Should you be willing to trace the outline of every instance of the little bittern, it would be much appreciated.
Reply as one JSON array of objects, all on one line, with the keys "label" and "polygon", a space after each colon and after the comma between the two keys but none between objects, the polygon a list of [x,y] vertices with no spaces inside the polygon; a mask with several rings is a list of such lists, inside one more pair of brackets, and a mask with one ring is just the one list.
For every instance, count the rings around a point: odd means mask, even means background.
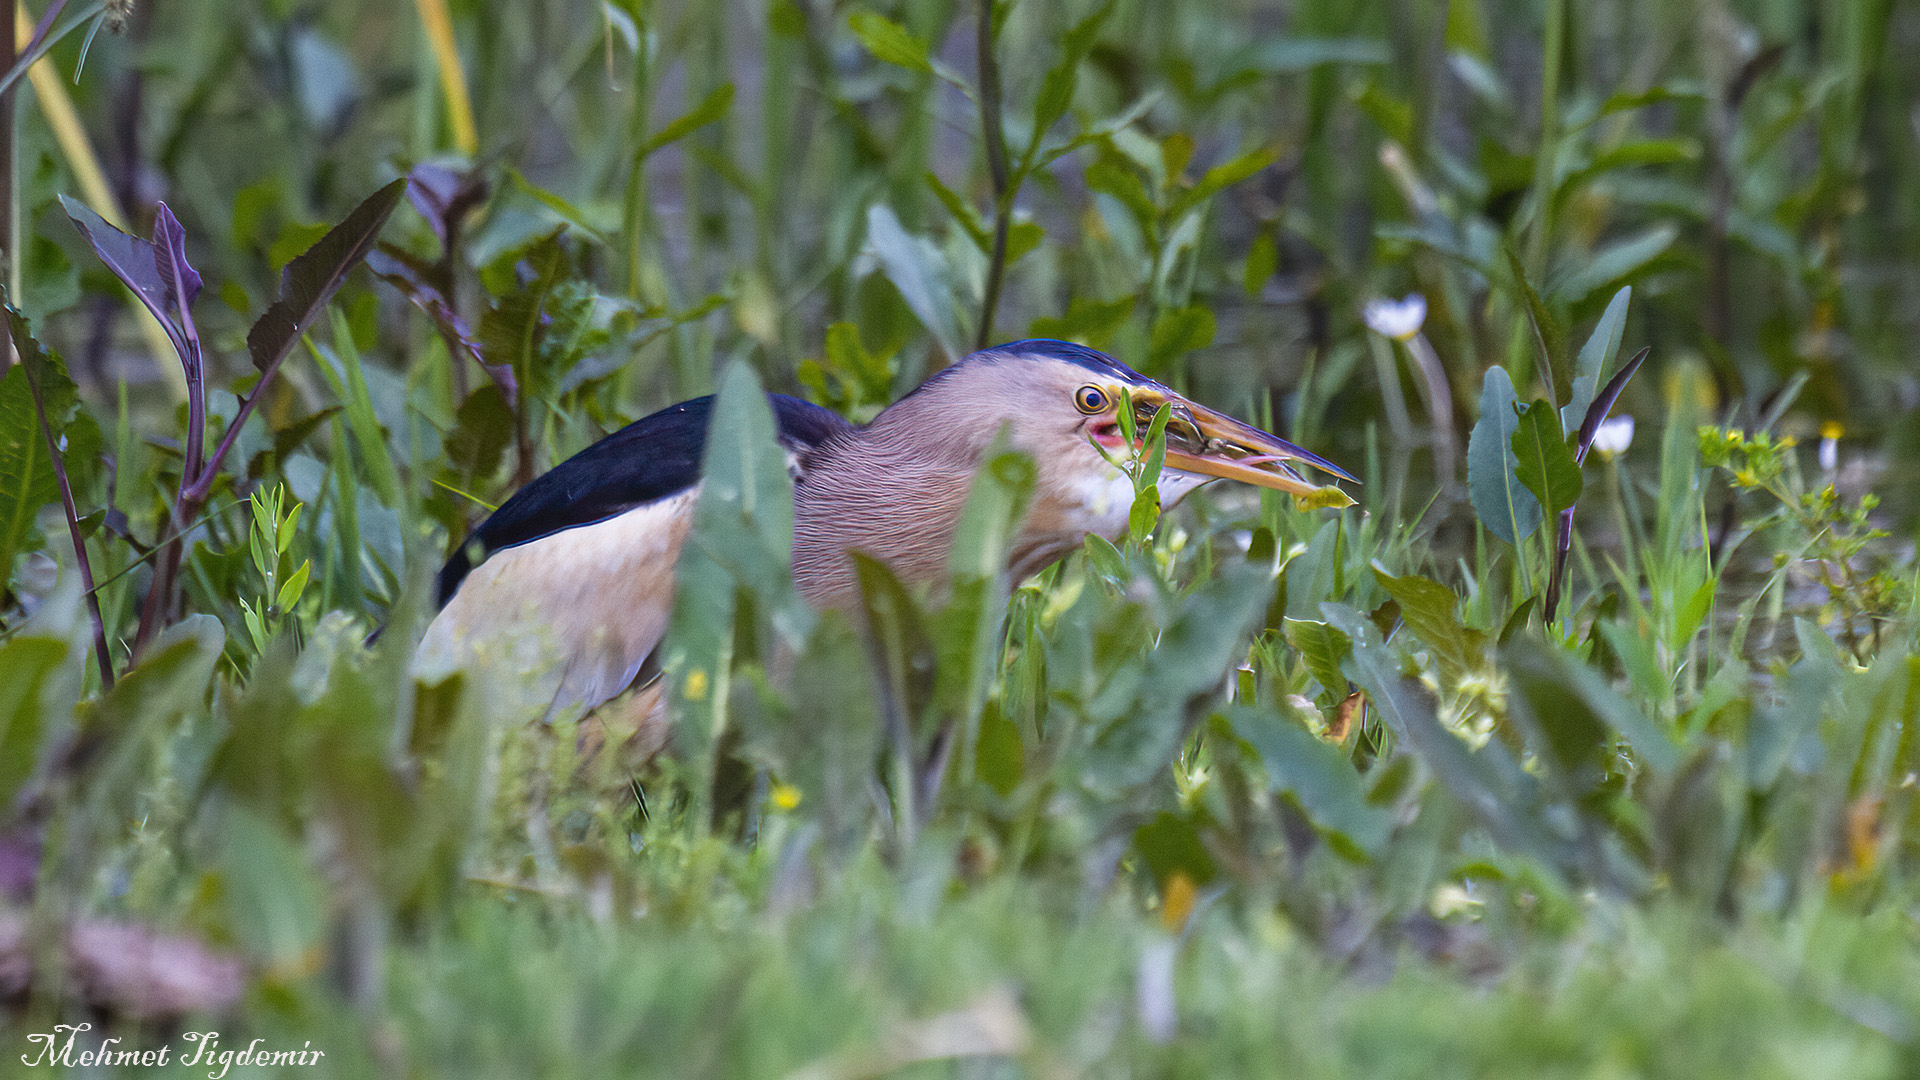
[{"label": "little bittern", "polygon": [[[769,396],[796,483],[793,567],[798,591],[817,607],[850,606],[858,597],[848,552],[863,551],[886,563],[907,584],[935,583],[945,571],[956,527],[981,458],[1001,431],[1038,465],[1037,489],[1010,549],[1009,570],[1015,580],[1042,569],[1079,546],[1089,533],[1118,539],[1127,529],[1133,482],[1112,462],[1126,452],[1118,410],[1130,400],[1141,431],[1163,403],[1171,409],[1160,490],[1167,505],[1214,478],[1230,478],[1298,495],[1318,490],[1287,465],[1299,461],[1344,480],[1354,478],[1317,455],[1183,397],[1096,350],[1060,341],[1029,339],[977,352],[940,372],[862,427],[794,397]],[[668,408],[623,428],[529,483],[479,526],[438,577],[440,611],[421,646],[421,657],[460,662],[504,635],[534,633],[559,655],[554,707],[592,709],[647,678],[671,609],[675,560],[690,529],[712,401],[704,397]]]}]

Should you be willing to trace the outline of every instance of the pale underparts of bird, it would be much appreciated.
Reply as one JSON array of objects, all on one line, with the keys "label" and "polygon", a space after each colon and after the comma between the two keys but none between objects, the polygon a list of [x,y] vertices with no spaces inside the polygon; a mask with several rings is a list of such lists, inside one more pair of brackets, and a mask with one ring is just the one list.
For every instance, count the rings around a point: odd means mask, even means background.
[{"label": "pale underparts of bird", "polygon": [[[872,554],[909,585],[935,585],[945,572],[956,527],[979,463],[1001,433],[1038,466],[1034,496],[1008,551],[1014,581],[1044,568],[1097,534],[1114,540],[1126,532],[1134,482],[1116,463],[1130,456],[1117,411],[1131,406],[1141,432],[1162,404],[1171,409],[1160,490],[1165,506],[1212,479],[1227,477],[1301,495],[1338,491],[1307,483],[1286,464],[1299,461],[1344,480],[1353,477],[1313,453],[1188,400],[1096,350],[1060,341],[1031,339],[977,352],[943,370],[862,427],[798,398],[768,395],[795,481],[794,578],[800,593],[818,608],[851,607],[858,599],[849,552]],[[415,666],[426,672],[480,664],[543,673],[532,693],[549,711],[592,710],[648,679],[671,611],[675,562],[691,528],[713,399],[701,398],[670,407],[619,430],[526,485],[473,531],[438,576],[438,612],[421,643]]]}]

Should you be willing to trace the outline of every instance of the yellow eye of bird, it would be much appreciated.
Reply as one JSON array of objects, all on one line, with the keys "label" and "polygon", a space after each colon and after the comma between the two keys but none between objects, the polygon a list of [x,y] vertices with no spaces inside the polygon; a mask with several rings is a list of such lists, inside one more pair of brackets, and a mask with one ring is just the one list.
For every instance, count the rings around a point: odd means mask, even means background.
[{"label": "yellow eye of bird", "polygon": [[1104,411],[1109,405],[1108,395],[1098,387],[1089,385],[1080,388],[1075,395],[1076,406],[1081,412],[1092,415]]}]

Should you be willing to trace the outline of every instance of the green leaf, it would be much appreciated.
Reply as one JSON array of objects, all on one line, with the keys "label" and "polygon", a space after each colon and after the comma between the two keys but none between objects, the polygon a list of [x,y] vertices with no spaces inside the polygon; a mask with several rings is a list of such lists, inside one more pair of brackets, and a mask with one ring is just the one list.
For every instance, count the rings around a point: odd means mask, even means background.
[{"label": "green leaf", "polygon": [[303,595],[309,576],[311,561],[303,561],[300,566],[281,587],[275,601],[275,607],[284,613],[291,610]]},{"label": "green leaf", "polygon": [[1241,563],[1222,568],[1216,577],[1191,594],[1145,656],[1135,693],[1124,696],[1103,694],[1105,724],[1098,728],[1086,755],[1085,783],[1094,793],[1111,796],[1155,778],[1170,764],[1209,696],[1218,694],[1226,672],[1245,655],[1247,629],[1264,611],[1271,594],[1271,577],[1265,569]]},{"label": "green leaf", "polygon": [[1469,492],[1476,514],[1490,532],[1512,545],[1531,535],[1541,522],[1540,508],[1536,498],[1521,485],[1517,477],[1518,460],[1511,444],[1518,427],[1513,386],[1503,366],[1490,367],[1484,379],[1479,418],[1471,432],[1467,456]]},{"label": "green leaf", "polygon": [[1069,303],[1065,316],[1036,318],[1029,328],[1029,336],[1079,341],[1100,349],[1108,344],[1133,313],[1136,302],[1135,296],[1128,295],[1115,300],[1106,302],[1084,297],[1078,298]]},{"label": "green leaf", "polygon": [[1525,304],[1539,346],[1555,400],[1565,400],[1571,396],[1571,381],[1565,358],[1566,333],[1528,278],[1518,255],[1509,243],[1503,249],[1509,270]]},{"label": "green leaf", "polygon": [[1417,575],[1393,576],[1376,564],[1372,568],[1377,581],[1400,607],[1401,617],[1408,631],[1428,647],[1442,664],[1456,674],[1481,667],[1484,662],[1486,639],[1482,632],[1464,626],[1458,615],[1459,598],[1451,589],[1433,580]]},{"label": "green leaf", "polygon": [[1517,459],[1515,475],[1540,504],[1548,520],[1576,503],[1583,489],[1584,483],[1580,468],[1560,430],[1557,412],[1545,399],[1538,399],[1521,414],[1510,443]]},{"label": "green leaf", "polygon": [[1211,882],[1218,874],[1217,864],[1209,852],[1193,817],[1163,811],[1134,832],[1133,845],[1155,880],[1163,885],[1175,873],[1182,873],[1195,884],[1203,886]]},{"label": "green leaf", "polygon": [[302,970],[310,966],[309,954],[318,948],[327,927],[326,890],[300,846],[264,815],[236,802],[225,806],[221,896],[225,903],[228,925],[252,959],[267,969]]},{"label": "green leaf", "polygon": [[37,549],[42,540],[36,523],[38,511],[59,498],[56,478],[40,428],[25,368],[16,364],[0,378],[0,587],[9,581],[16,556],[23,552]]},{"label": "green leaf", "polygon": [[40,743],[46,722],[44,692],[50,677],[55,677],[70,653],[66,644],[58,639],[23,635],[0,645],[0,805],[12,805],[13,799],[40,760]]},{"label": "green leaf", "polygon": [[1263,72],[1277,74],[1297,73],[1325,64],[1378,65],[1389,63],[1393,56],[1388,41],[1374,38],[1329,38],[1297,37],[1288,35],[1268,38],[1249,51],[1241,61],[1244,65]]},{"label": "green leaf", "polygon": [[1036,249],[1045,238],[1045,229],[1036,222],[1026,221],[1012,222],[1009,227],[1005,259],[1008,266],[1014,265],[1025,255]]},{"label": "green leaf", "polygon": [[729,82],[716,87],[690,111],[670,122],[646,142],[638,156],[643,159],[660,149],[685,137],[695,131],[721,119],[729,110],[734,94],[734,85]]},{"label": "green leaf", "polygon": [[278,298],[250,329],[246,340],[255,367],[264,373],[272,372],[325,306],[346,276],[370,252],[379,232],[405,192],[407,181],[404,177],[391,182],[367,198],[303,254],[291,261],[282,271]]},{"label": "green leaf", "polygon": [[[332,355],[323,354],[310,340],[308,345],[315,361],[341,400],[367,482],[385,505],[395,507],[401,506],[402,485],[366,383],[358,351],[343,313],[336,310],[332,314]],[[338,375],[331,369],[336,361],[339,368]]]},{"label": "green leaf", "polygon": [[1351,649],[1351,643],[1345,634],[1324,622],[1289,618],[1284,621],[1284,635],[1297,652],[1309,673],[1326,694],[1337,700],[1346,696],[1348,682],[1339,667]]},{"label": "green leaf", "polygon": [[1679,236],[1678,226],[1665,222],[1633,236],[1599,248],[1583,260],[1552,289],[1556,299],[1565,304],[1577,304],[1593,292],[1630,276],[1663,254]]},{"label": "green leaf", "polygon": [[1177,220],[1185,211],[1202,205],[1228,187],[1251,177],[1274,163],[1279,157],[1279,151],[1271,147],[1261,147],[1243,153],[1232,159],[1208,170],[1193,188],[1182,193],[1173,200],[1167,214],[1168,220]]},{"label": "green leaf", "polygon": [[1358,773],[1341,748],[1322,741],[1296,722],[1274,711],[1236,705],[1226,713],[1235,733],[1259,754],[1272,791],[1291,795],[1317,827],[1343,843],[1335,843],[1347,854],[1378,855],[1390,834],[1393,816],[1388,809],[1369,803]]},{"label": "green leaf", "polygon": [[1070,109],[1077,84],[1078,70],[1097,42],[1099,32],[1115,6],[1111,0],[1107,1],[1072,27],[1062,39],[1060,56],[1044,76],[1035,103],[1030,143],[1024,158],[1030,160],[1048,131]]},{"label": "green leaf", "polygon": [[932,74],[932,68],[928,46],[900,24],[873,12],[859,11],[849,17],[849,27],[866,49],[877,58],[887,63],[918,72]]},{"label": "green leaf", "polygon": [[572,203],[553,192],[532,183],[517,169],[508,167],[507,176],[513,187],[542,205],[575,229],[602,245],[607,243],[605,232],[589,221],[587,215]]},{"label": "green leaf", "polygon": [[991,231],[975,207],[961,195],[951,189],[934,173],[930,171],[924,174],[924,179],[938,199],[967,234],[982,254],[990,254],[992,243]]},{"label": "green leaf", "polygon": [[953,287],[945,255],[930,242],[908,233],[890,206],[875,204],[869,208],[867,218],[867,240],[877,257],[888,280],[894,285],[911,311],[932,334],[950,361],[960,359],[967,351],[962,343],[969,339],[960,326]]},{"label": "green leaf", "polygon": [[1593,730],[1600,727],[1623,739],[1633,750],[1636,757],[1655,777],[1666,777],[1681,765],[1680,751],[1657,722],[1614,690],[1600,672],[1561,649],[1518,638],[1503,648],[1502,657],[1509,674],[1563,765],[1578,761],[1595,738]]},{"label": "green leaf", "polygon": [[1030,456],[1012,449],[1003,432],[990,447],[976,473],[957,527],[949,560],[953,591],[935,620],[938,661],[935,695],[946,715],[962,724],[963,765],[975,744],[974,732],[995,673],[1007,600],[1009,550],[1035,490],[1040,471]]},{"label": "green leaf", "polygon": [[1561,430],[1572,432],[1580,428],[1600,386],[1605,371],[1617,354],[1622,340],[1632,287],[1623,287],[1612,298],[1586,343],[1581,347],[1576,360],[1569,401],[1561,409]]},{"label": "green leaf", "polygon": [[1497,739],[1475,750],[1440,722],[1431,694],[1415,680],[1404,677],[1398,651],[1382,643],[1374,626],[1364,614],[1343,603],[1327,602],[1321,606],[1330,624],[1350,636],[1354,649],[1344,668],[1366,694],[1373,710],[1401,744],[1422,760],[1452,795],[1471,810],[1497,842],[1559,866],[1569,866],[1575,855],[1563,839],[1553,834],[1539,804],[1537,783]]},{"label": "green leaf", "polygon": [[1271,232],[1261,231],[1254,239],[1247,255],[1242,278],[1243,288],[1249,297],[1257,297],[1278,270],[1279,260],[1277,244]]},{"label": "green leaf", "polygon": [[1214,339],[1217,327],[1215,317],[1209,308],[1196,305],[1162,313],[1155,321],[1149,346],[1149,356],[1146,368],[1149,373],[1164,371],[1175,360],[1186,353],[1209,346]]}]

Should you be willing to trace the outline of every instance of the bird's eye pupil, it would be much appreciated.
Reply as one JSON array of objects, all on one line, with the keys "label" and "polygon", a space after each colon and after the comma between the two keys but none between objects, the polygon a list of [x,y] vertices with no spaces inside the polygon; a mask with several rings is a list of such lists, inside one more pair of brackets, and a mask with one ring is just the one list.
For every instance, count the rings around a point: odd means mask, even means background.
[{"label": "bird's eye pupil", "polygon": [[1082,411],[1088,413],[1096,413],[1106,408],[1107,400],[1105,393],[1096,387],[1088,386],[1081,388],[1078,394],[1077,404]]}]

